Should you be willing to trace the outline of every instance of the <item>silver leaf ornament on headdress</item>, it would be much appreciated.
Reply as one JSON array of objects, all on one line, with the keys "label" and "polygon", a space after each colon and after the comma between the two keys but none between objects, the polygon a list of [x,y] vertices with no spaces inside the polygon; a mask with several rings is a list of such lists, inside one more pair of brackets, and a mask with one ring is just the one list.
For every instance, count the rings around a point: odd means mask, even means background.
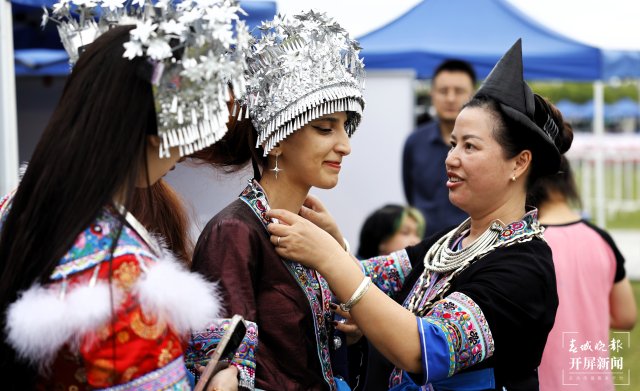
[{"label": "silver leaf ornament on headdress", "polygon": [[238,14],[242,12],[236,0],[187,0],[180,2],[172,0],[159,0],[154,3],[148,0],[61,0],[53,6],[51,14],[44,10],[43,23],[49,20],[57,24],[62,43],[69,55],[71,64],[76,62],[83,48],[112,27],[122,25],[136,26],[130,31],[130,40],[124,44],[125,58],[145,57],[153,66],[152,84],[157,117],[158,135],[161,139],[160,156],[169,156],[170,147],[179,147],[181,157],[187,155],[214,143],[226,133],[229,114],[227,103],[231,98],[228,85],[232,87],[236,94],[243,94],[245,87],[246,55],[249,47],[250,35],[243,21],[239,20]]},{"label": "silver leaf ornament on headdress", "polygon": [[347,111],[348,119],[345,128],[350,137],[360,122],[365,103],[363,96],[365,74],[363,61],[359,56],[360,47],[357,41],[350,39],[348,33],[336,22],[322,13],[310,11],[302,14],[287,18],[277,15],[272,21],[262,22],[262,36],[253,42],[252,49],[247,59],[248,67],[247,94],[241,99],[248,109],[248,113],[258,134],[257,147],[262,146],[265,156],[278,143],[310,121],[334,112]]}]

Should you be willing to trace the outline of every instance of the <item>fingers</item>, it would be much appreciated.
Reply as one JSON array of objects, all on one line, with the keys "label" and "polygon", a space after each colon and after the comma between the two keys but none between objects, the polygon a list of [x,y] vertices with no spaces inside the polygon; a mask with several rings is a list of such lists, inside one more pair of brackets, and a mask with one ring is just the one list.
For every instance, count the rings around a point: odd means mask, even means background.
[{"label": "fingers", "polygon": [[237,381],[238,370],[235,366],[231,365],[217,373],[211,380],[207,386],[207,391],[230,391],[238,389],[238,379]]},{"label": "fingers", "polygon": [[304,218],[311,221],[313,220],[316,215],[317,217],[319,213],[312,208],[303,205],[300,210],[300,211],[299,215]]},{"label": "fingers", "polygon": [[325,209],[324,206],[318,197],[308,194],[307,197],[304,202],[303,205],[313,210],[314,211],[322,211]]},{"label": "fingers", "polygon": [[352,323],[341,323],[339,321],[335,327],[336,329],[343,332],[348,335],[358,336],[362,335],[362,333],[357,325]]},{"label": "fingers", "polygon": [[267,227],[268,232],[272,235],[276,236],[285,237],[289,235],[291,231],[291,227],[281,224],[270,223]]},{"label": "fingers", "polygon": [[275,235],[271,235],[270,237],[270,241],[276,248],[281,247],[282,247],[282,236]]},{"label": "fingers", "polygon": [[300,221],[301,217],[293,213],[283,209],[272,209],[266,212],[268,218],[276,219],[283,223],[290,225],[298,221]]},{"label": "fingers", "polygon": [[334,303],[330,303],[330,307],[332,311],[343,318],[347,320],[351,320],[351,316],[349,312],[343,311],[342,311],[338,305]]},{"label": "fingers", "polygon": [[229,376],[233,377],[237,377],[238,373],[238,368],[234,365],[229,365],[228,367],[224,369],[228,374]]}]

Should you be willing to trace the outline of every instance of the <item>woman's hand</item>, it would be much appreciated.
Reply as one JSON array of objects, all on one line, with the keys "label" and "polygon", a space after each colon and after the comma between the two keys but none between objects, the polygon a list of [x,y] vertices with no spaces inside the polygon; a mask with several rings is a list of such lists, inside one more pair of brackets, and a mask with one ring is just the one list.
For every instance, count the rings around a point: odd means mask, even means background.
[{"label": "woman's hand", "polygon": [[322,203],[319,198],[309,194],[305,200],[301,209],[299,215],[313,223],[328,233],[344,248],[344,238],[339,229],[336,222],[332,216]]},{"label": "woman's hand", "polygon": [[279,209],[274,209],[266,213],[268,217],[278,219],[279,224],[273,223],[268,225],[267,229],[271,234],[271,242],[275,247],[278,254],[282,257],[287,259],[294,260],[308,267],[321,271],[323,265],[336,257],[347,255],[339,243],[331,236],[313,223],[302,217],[285,210]]},{"label": "woman's hand", "polygon": [[351,346],[357,342],[362,338],[363,334],[359,327],[352,318],[349,312],[343,312],[337,304],[331,303],[331,310],[343,318],[339,321],[335,321],[335,328],[340,331],[344,333],[346,337],[347,346]]},{"label": "woman's hand", "polygon": [[[215,375],[207,385],[206,390],[209,391],[238,391],[238,370],[235,366],[231,365],[226,368],[221,370]],[[201,373],[204,369],[204,367],[199,367],[198,369]]]}]

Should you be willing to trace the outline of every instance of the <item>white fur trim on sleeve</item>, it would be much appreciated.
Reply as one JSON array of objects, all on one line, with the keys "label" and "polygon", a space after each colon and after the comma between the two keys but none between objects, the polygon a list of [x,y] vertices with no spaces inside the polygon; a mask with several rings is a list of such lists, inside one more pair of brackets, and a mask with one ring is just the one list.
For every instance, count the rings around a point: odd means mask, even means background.
[{"label": "white fur trim on sleeve", "polygon": [[217,291],[217,285],[206,281],[201,275],[188,271],[166,252],[163,259],[150,265],[147,272],[141,278],[136,286],[142,309],[146,314],[153,314],[166,321],[180,334],[186,334],[193,330],[202,329],[214,319],[218,317],[221,309]]},{"label": "white fur trim on sleeve", "polygon": [[111,315],[110,294],[108,286],[103,283],[99,283],[92,287],[83,285],[70,289],[64,298],[60,298],[59,290],[54,288],[46,288],[36,284],[21,294],[18,300],[11,304],[7,311],[5,331],[7,336],[7,341],[16,351],[19,357],[27,360],[43,369],[54,359],[58,351],[66,344],[78,344],[85,335],[95,330],[107,322]]}]

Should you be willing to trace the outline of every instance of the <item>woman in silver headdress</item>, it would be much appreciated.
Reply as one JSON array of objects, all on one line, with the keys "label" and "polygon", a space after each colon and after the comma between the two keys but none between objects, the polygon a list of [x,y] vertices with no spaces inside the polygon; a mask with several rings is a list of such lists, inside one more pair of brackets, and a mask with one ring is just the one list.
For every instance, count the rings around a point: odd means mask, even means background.
[{"label": "woman in silver headdress", "polygon": [[[334,293],[342,302],[341,309],[349,312],[367,338],[395,367],[391,375],[380,382],[395,390],[416,390],[424,386],[436,390],[538,390],[537,372],[547,336],[553,324],[558,301],[551,251],[543,239],[536,210],[526,208],[527,191],[536,178],[557,173],[561,154],[569,149],[573,134],[564,128],[562,118],[552,112],[544,99],[532,93],[523,79],[521,44],[519,40],[501,59],[480,89],[458,116],[451,138],[451,149],[445,163],[450,201],[470,215],[469,219],[459,226],[437,234],[416,245],[386,257],[370,259],[359,265],[343,252],[334,239],[305,219],[284,210],[273,210],[266,215],[284,224],[270,224],[271,241],[280,256],[298,261],[317,270],[326,278]],[[404,269],[390,269],[388,258],[407,259]]]},{"label": "woman in silver headdress", "polygon": [[[286,19],[277,18],[262,25],[263,36],[255,42],[248,58],[249,75],[247,93],[237,115],[240,120],[224,139],[212,149],[213,156],[199,156],[217,165],[240,164],[253,160],[255,175],[238,199],[225,208],[208,223],[199,239],[194,253],[193,268],[219,283],[227,301],[228,314],[239,313],[259,327],[256,356],[250,348],[237,355],[235,361],[241,372],[241,386],[251,389],[254,385],[250,379],[255,374],[255,388],[271,390],[333,390],[337,387],[330,356],[344,341],[334,338],[331,307],[331,293],[325,280],[317,273],[297,263],[281,258],[270,243],[266,226],[272,221],[264,214],[272,207],[306,215],[316,213],[317,200],[307,194],[312,187],[331,189],[337,184],[343,160],[350,152],[350,137],[358,125],[364,105],[362,93],[364,73],[358,46],[338,24],[324,15],[312,11]],[[206,330],[194,336],[199,340],[207,334]]]},{"label": "woman in silver headdress", "polygon": [[[61,97],[16,191],[0,199],[0,300],[3,330],[0,354],[4,390],[58,389],[71,390],[97,389],[112,390],[163,389],[190,390],[184,358],[184,344],[192,329],[206,326],[215,319],[221,306],[213,285],[185,269],[129,211],[136,188],[149,188],[171,169],[181,157],[215,142],[226,133],[228,82],[242,88],[245,63],[240,53],[229,55],[232,44],[243,45],[224,37],[237,17],[230,2],[193,3],[164,1],[160,8],[142,0],[126,7],[116,1],[100,6],[95,3],[64,1],[55,5],[53,14],[44,16],[55,21],[74,66]],[[237,390],[236,369],[223,370],[211,383],[222,391]],[[222,15],[216,21],[195,17],[206,13]],[[248,38],[247,30],[238,29],[238,36]],[[206,72],[214,64],[221,72]],[[192,303],[193,296],[207,299]]]}]

